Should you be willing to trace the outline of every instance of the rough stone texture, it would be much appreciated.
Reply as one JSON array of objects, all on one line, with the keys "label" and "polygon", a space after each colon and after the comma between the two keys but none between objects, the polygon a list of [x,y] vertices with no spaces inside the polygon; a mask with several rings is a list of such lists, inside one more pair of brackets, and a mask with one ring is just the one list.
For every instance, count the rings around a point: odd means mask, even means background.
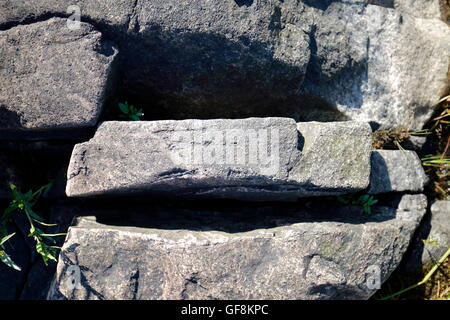
[{"label": "rough stone texture", "polygon": [[[49,295],[50,299],[275,299],[368,299],[376,290],[367,288],[368,266],[379,266],[382,283],[397,266],[408,245],[410,238],[426,209],[426,197],[422,195],[407,195],[402,198],[398,207],[380,206],[375,209],[373,215],[366,216],[360,208],[335,206],[330,213],[330,205],[326,209],[311,205],[306,209],[260,208],[247,221],[247,209],[224,213],[196,210],[190,213],[185,210],[179,211],[177,216],[170,212],[161,213],[149,208],[134,213],[132,209],[121,211],[120,225],[107,225],[86,217],[80,219],[71,227],[60,255],[55,280]],[[67,286],[69,266],[78,266],[81,271],[81,288],[74,290]],[[147,217],[146,227],[127,227],[123,214],[134,216],[129,224],[136,226],[137,219]]]},{"label": "rough stone texture", "polygon": [[407,272],[415,272],[423,267],[435,262],[443,255],[450,245],[450,201],[437,201],[432,204],[429,214],[428,212],[424,218],[411,244],[411,250],[405,255],[404,262],[402,265],[402,269]]},{"label": "rough stone texture", "polygon": [[105,122],[100,125],[93,139],[88,142],[76,145],[73,152],[67,175],[68,181],[66,192],[69,197],[142,193],[158,193],[170,195],[176,190],[177,196],[204,197],[219,197],[252,200],[292,200],[301,196],[349,193],[365,189],[368,185],[370,170],[371,129],[367,123],[355,122],[320,123],[315,122],[296,124],[294,120],[286,118],[251,118],[238,120],[201,120],[134,122]]},{"label": "rough stone texture", "polygon": [[422,256],[422,261],[424,264],[437,261],[445,252],[450,246],[450,201],[436,201],[431,207],[431,219],[430,224],[431,228],[430,232],[428,236],[428,240],[432,240],[436,241],[436,245],[431,245],[429,244],[425,245],[425,249]]},{"label": "rough stone texture", "polygon": [[[0,78],[2,82],[0,89],[0,139],[17,135],[17,131],[26,130],[41,131],[57,129],[83,128],[95,125],[110,88],[112,78],[113,64],[117,51],[110,43],[102,40],[101,34],[90,25],[82,23],[79,30],[71,30],[67,27],[65,19],[54,18],[47,21],[24,26],[18,26],[6,31],[0,31]],[[10,130],[15,134],[7,135]]]},{"label": "rough stone texture", "polygon": [[380,0],[386,2],[394,2],[394,7],[401,11],[404,14],[415,16],[419,18],[438,19],[442,18],[440,7],[440,2],[443,0]]},{"label": "rough stone texture", "polygon": [[371,178],[368,193],[375,194],[393,192],[402,192],[406,191],[415,192],[421,192],[423,189],[427,179],[419,158],[414,151],[404,150],[378,150],[372,152],[371,161]]},{"label": "rough stone texture", "polygon": [[[410,136],[409,139],[406,140],[402,142],[402,147],[405,149],[409,150],[420,151],[424,146],[427,141],[427,137],[421,136]],[[399,147],[395,148],[398,149],[398,148]]]},{"label": "rough stone texture", "polygon": [[[419,130],[428,119],[446,84],[450,46],[450,28],[439,19],[438,0],[371,0],[313,1],[309,0],[223,1],[208,0],[196,1],[159,0],[155,1],[139,0],[77,0],[84,19],[94,24],[120,45],[122,56],[121,60],[125,90],[142,104],[156,101],[146,112],[160,118],[237,118],[256,116],[282,115],[302,120],[333,120],[347,118],[379,123],[384,127],[404,126]],[[0,5],[0,27],[7,28],[14,24],[41,19],[54,15],[66,16],[67,6],[74,4],[68,0],[1,0]]]}]

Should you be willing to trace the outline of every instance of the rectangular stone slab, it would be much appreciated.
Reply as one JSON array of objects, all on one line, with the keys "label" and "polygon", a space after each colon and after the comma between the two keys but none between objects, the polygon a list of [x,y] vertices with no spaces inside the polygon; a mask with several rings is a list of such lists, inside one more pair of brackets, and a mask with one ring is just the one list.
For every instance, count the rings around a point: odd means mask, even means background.
[{"label": "rectangular stone slab", "polygon": [[427,177],[422,166],[421,161],[415,151],[403,150],[377,150],[372,152],[371,161],[371,173],[370,186],[368,190],[368,194],[378,194],[392,192],[403,192],[407,191],[412,192],[422,192],[427,181]]},{"label": "rectangular stone slab", "polygon": [[[158,216],[151,206],[134,213],[141,217],[147,217],[152,227],[129,227],[137,222],[136,218],[128,225],[121,219],[121,226],[109,225],[88,217],[79,218],[76,224],[70,228],[60,255],[54,284],[49,293],[49,299],[140,299],[144,300],[163,299],[341,299],[368,299],[377,289],[372,284],[370,275],[381,284],[399,264],[415,229],[426,211],[427,201],[425,195],[406,195],[400,198],[397,206],[380,206],[374,209],[371,215],[364,214],[362,208],[335,205],[331,210],[329,206],[321,209],[313,205],[304,212],[299,209],[283,220],[283,207],[267,208],[260,212],[254,212],[253,220],[248,220],[239,207],[236,212],[220,212],[221,208],[210,210],[197,210],[191,216],[183,210],[184,218],[172,210],[165,211]],[[327,213],[328,219],[319,222],[316,218],[305,220],[305,216],[316,217],[321,215]],[[125,213],[116,208],[118,214],[131,214],[136,209],[128,206]],[[86,210],[84,213],[96,215],[100,212]],[[157,223],[160,217],[169,223]],[[74,277],[79,270],[79,282]],[[75,289],[73,280],[79,285]]]},{"label": "rectangular stone slab", "polygon": [[197,120],[138,122],[103,122],[92,140],[75,146],[68,171],[67,196],[74,197],[104,195],[131,195],[141,193],[164,194],[172,197],[175,191],[177,196],[230,198],[249,200],[293,200],[303,196],[341,194],[365,189],[369,184],[371,131],[369,124],[357,122],[320,123],[316,122],[297,124],[292,118],[250,118],[235,120]]}]

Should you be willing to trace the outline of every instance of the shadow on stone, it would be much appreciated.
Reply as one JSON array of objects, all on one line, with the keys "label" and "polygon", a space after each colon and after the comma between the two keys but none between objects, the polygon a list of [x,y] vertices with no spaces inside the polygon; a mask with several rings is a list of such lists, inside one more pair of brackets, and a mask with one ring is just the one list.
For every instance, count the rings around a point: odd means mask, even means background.
[{"label": "shadow on stone", "polygon": [[392,191],[392,187],[391,182],[389,175],[389,169],[385,160],[381,154],[376,152],[371,152],[371,167],[370,180],[370,184],[369,188],[370,192],[377,193],[382,190],[385,192],[389,192]]},{"label": "shadow on stone", "polygon": [[[337,110],[336,106],[322,98],[298,91],[304,79],[304,70],[298,67],[289,65],[274,59],[274,53],[268,44],[250,41],[233,42],[219,35],[189,32],[178,33],[163,31],[156,26],[141,35],[137,35],[125,33],[123,41],[119,44],[121,52],[122,90],[119,94],[122,101],[129,101],[145,109],[145,119],[152,120],[196,118],[200,119],[280,116],[293,118],[299,121],[317,120],[324,121],[346,120],[345,116]],[[114,105],[109,108],[114,110]]]},{"label": "shadow on stone", "polygon": [[[239,201],[222,200],[161,202],[157,203],[131,198],[126,199],[90,200],[79,201],[72,205],[75,201],[68,201],[54,208],[53,217],[63,216],[71,218],[66,220],[65,224],[69,223],[73,217],[84,216],[96,216],[97,222],[105,225],[172,230],[183,229],[187,230],[208,231],[214,230],[230,233],[235,233],[286,226],[297,223],[338,222],[357,225],[369,222],[381,222],[396,219],[396,205],[400,201],[392,197],[381,202],[380,207],[374,208],[372,214],[368,214],[359,206],[341,206],[336,198],[314,199],[304,199],[296,203],[265,203],[264,205]],[[66,232],[64,229],[57,232]]]},{"label": "shadow on stone", "polygon": [[[4,107],[4,106],[0,105],[0,128],[12,128],[21,127],[20,118],[20,116],[15,112],[9,110]],[[2,133],[0,129],[0,140],[2,135]]]},{"label": "shadow on stone", "polygon": [[[117,43],[120,53],[120,87],[117,91],[116,98],[109,101],[101,120],[117,119],[118,113],[117,102],[127,101],[145,110],[145,120],[181,119],[194,118],[200,119],[260,117],[277,116],[293,118],[298,121],[335,121],[348,119],[337,108],[335,104],[305,91],[302,87],[306,71],[303,66],[288,64],[275,57],[276,44],[260,42],[243,37],[233,41],[219,34],[195,32],[186,30],[168,31],[157,25],[148,26],[144,31],[139,30],[140,26],[136,25],[128,31],[128,26],[113,26],[101,21],[83,16],[82,21],[92,24],[107,38],[112,39]],[[45,15],[25,19],[19,24],[24,24],[47,20],[50,16]],[[0,30],[5,30],[19,23],[0,24]],[[51,14],[51,17],[68,17],[64,13]],[[239,1],[244,5],[251,5],[251,1]],[[314,59],[310,59],[309,64],[314,63]]]},{"label": "shadow on stone", "polygon": [[327,297],[324,299],[341,300],[348,300],[348,297],[352,297],[353,300],[363,300],[367,299],[367,293],[362,289],[356,286],[351,286],[348,284],[341,284],[343,285],[326,283],[312,287],[309,291],[310,296],[315,296],[317,300],[321,300],[321,297]]}]

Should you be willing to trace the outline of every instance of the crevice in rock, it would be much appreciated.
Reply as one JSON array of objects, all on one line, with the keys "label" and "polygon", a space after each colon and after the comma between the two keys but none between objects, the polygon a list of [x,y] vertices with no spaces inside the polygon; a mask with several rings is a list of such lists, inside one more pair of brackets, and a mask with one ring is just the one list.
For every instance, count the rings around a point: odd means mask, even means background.
[{"label": "crevice in rock", "polygon": [[82,199],[69,201],[56,208],[73,216],[95,216],[98,223],[113,226],[174,230],[181,229],[203,231],[211,231],[215,230],[230,233],[246,232],[258,229],[265,229],[305,222],[340,222],[358,225],[370,222],[380,222],[395,219],[395,211],[399,203],[401,195],[394,194],[377,197],[379,203],[374,207],[372,214],[367,214],[361,206],[342,206],[334,197],[310,198],[305,198],[295,203],[266,202],[262,204],[230,200],[206,200],[202,201],[188,200],[182,201],[178,200],[170,201],[152,200],[148,198],[117,198],[105,200],[97,199]]},{"label": "crevice in rock", "polygon": [[254,0],[234,0],[239,7],[240,7],[244,6],[249,7],[253,4]]}]

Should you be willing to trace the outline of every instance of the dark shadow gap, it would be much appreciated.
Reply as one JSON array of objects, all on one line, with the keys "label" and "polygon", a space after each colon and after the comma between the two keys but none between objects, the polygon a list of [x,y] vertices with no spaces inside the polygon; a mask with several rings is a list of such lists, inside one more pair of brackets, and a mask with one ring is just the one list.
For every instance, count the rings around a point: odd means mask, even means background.
[{"label": "dark shadow gap", "polygon": [[106,225],[128,227],[151,228],[170,230],[220,231],[230,233],[246,232],[258,229],[265,229],[291,225],[297,223],[337,222],[356,225],[371,222],[381,222],[395,219],[395,211],[398,206],[400,195],[389,195],[380,200],[379,205],[375,206],[371,214],[365,213],[361,206],[349,206],[341,205],[334,197],[314,198],[305,198],[293,203],[287,203],[267,202],[263,204],[232,200],[207,200],[202,201],[188,200],[183,201],[177,200],[155,202],[151,200],[142,198],[130,199],[110,199],[106,200],[92,199],[69,199],[53,209],[53,216],[64,216],[67,221],[79,216],[95,216],[98,222]]}]

